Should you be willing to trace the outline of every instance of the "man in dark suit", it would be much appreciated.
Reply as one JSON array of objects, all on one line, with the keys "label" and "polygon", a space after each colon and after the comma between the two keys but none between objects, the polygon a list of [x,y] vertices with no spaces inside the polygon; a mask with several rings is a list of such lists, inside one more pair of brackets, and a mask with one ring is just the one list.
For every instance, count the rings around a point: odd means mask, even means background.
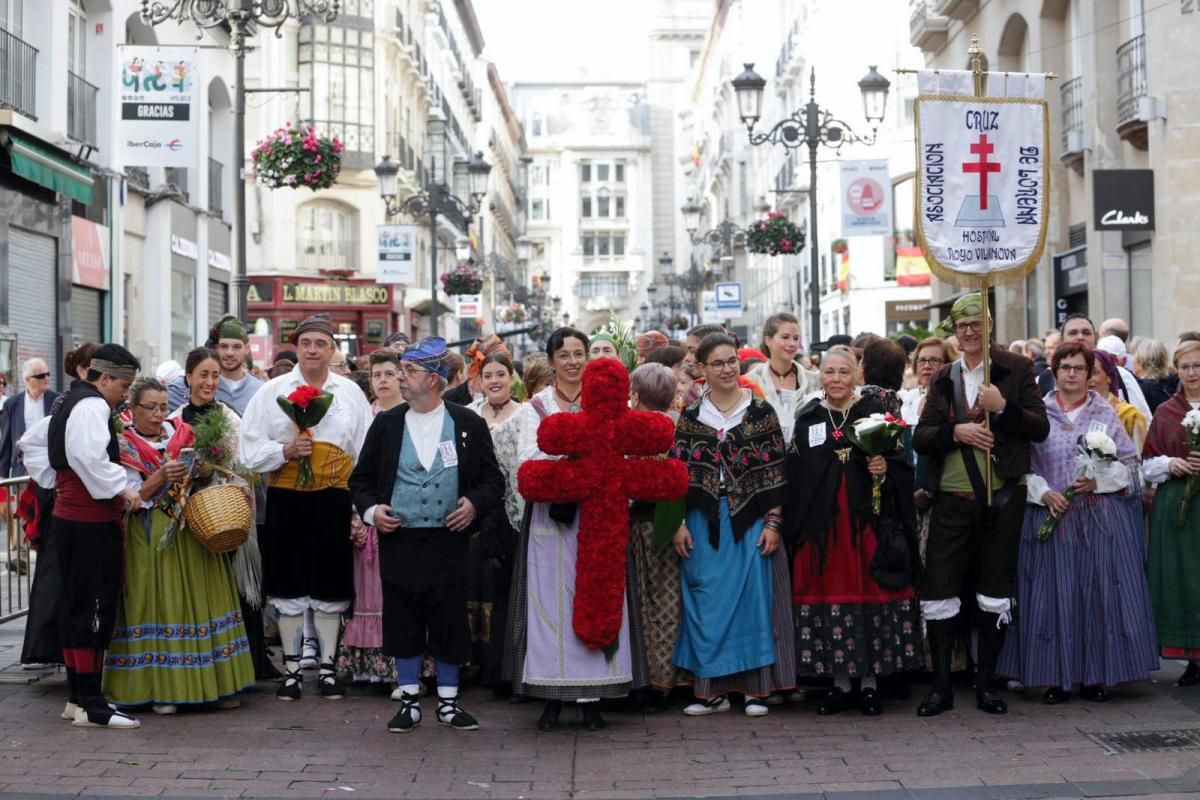
[{"label": "man in dark suit", "polygon": [[400,390],[407,404],[379,414],[368,432],[349,484],[353,501],[364,522],[378,530],[383,604],[383,652],[395,657],[400,709],[388,725],[389,732],[410,733],[421,722],[419,675],[423,655],[427,652],[437,661],[438,689],[437,722],[457,730],[477,730],[477,720],[458,706],[459,665],[470,658],[471,646],[467,612],[469,539],[479,522],[501,503],[505,485],[485,421],[471,410],[442,400],[449,368],[445,340],[429,337],[406,349],[401,359]]},{"label": "man in dark suit", "polygon": [[3,419],[0,423],[0,478],[22,477],[26,472],[18,451],[17,444],[28,428],[49,414],[54,400],[59,394],[49,389],[50,373],[44,361],[37,357],[24,362],[23,374],[26,390],[5,400],[3,410]]},{"label": "man in dark suit", "polygon": [[[949,671],[961,596],[973,578],[978,607],[979,653],[975,688],[977,708],[991,714],[1005,714],[1008,706],[992,689],[991,682],[1012,610],[1019,539],[1026,501],[1022,479],[1030,470],[1030,443],[1043,441],[1050,434],[1046,410],[1028,359],[992,345],[985,354],[991,361],[990,383],[984,383],[983,301],[977,292],[958,299],[937,335],[956,334],[963,358],[942,368],[933,380],[914,437],[915,451],[930,458],[924,489],[933,496],[921,605],[927,627],[934,672],[933,688],[917,710],[920,716],[933,716],[954,707]],[[991,469],[992,501],[988,501],[984,471]]]}]

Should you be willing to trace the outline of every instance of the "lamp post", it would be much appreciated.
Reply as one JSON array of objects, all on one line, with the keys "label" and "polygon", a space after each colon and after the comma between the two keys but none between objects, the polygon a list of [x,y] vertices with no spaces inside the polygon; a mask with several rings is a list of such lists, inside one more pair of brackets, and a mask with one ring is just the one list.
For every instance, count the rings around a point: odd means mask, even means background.
[{"label": "lamp post", "polygon": [[[704,208],[690,197],[680,210],[683,215],[685,227],[693,246],[707,243],[713,251],[720,253],[720,262],[724,272],[727,257],[731,264],[734,248],[745,247],[746,231],[728,219],[724,220],[708,231],[699,232],[700,223]],[[692,310],[698,324],[700,313],[700,296],[711,271],[701,272],[696,262],[695,253],[693,248],[688,273],[675,276],[675,280],[684,288],[692,292]]]},{"label": "lamp post", "polygon": [[820,279],[817,240],[817,151],[821,145],[838,150],[846,143],[875,144],[878,126],[884,118],[890,82],[872,64],[867,75],[858,82],[863,101],[865,119],[873,128],[869,138],[855,134],[846,123],[833,117],[830,112],[819,107],[815,100],[815,69],[810,72],[810,95],[808,103],[764,133],[755,133],[754,128],[761,116],[766,80],[753,71],[753,63],[746,63],[744,72],[732,81],[737,99],[740,118],[747,128],[751,145],[780,144],[789,150],[807,146],[809,154],[810,180],[809,188],[810,228],[807,245],[810,249],[810,341],[820,341]]},{"label": "lamp post", "polygon": [[[432,336],[439,336],[439,320],[437,294],[438,271],[437,264],[437,224],[439,216],[447,216],[455,221],[460,230],[466,230],[469,220],[479,212],[482,199],[486,193],[491,166],[483,158],[482,153],[476,152],[469,161],[454,159],[452,172],[448,174],[447,166],[450,161],[450,147],[445,131],[445,121],[438,116],[430,117],[428,129],[429,166],[425,188],[401,201],[397,199],[397,180],[398,166],[385,154],[375,168],[380,188],[380,194],[385,202],[385,215],[390,218],[402,213],[414,218],[427,217],[430,231],[430,279],[431,307],[430,332]],[[466,184],[468,198],[465,202],[453,193],[450,182]],[[469,239],[463,249],[469,253]],[[461,242],[456,244],[456,252],[461,248]]]},{"label": "lamp post", "polygon": [[244,321],[247,315],[246,295],[248,288],[244,165],[245,119],[245,41],[261,28],[272,29],[276,38],[282,38],[281,28],[289,19],[309,17],[328,23],[336,18],[340,9],[340,0],[195,0],[141,0],[140,18],[144,24],[153,27],[172,19],[179,24],[190,22],[201,31],[224,27],[229,33],[229,48],[235,59],[232,120],[233,170],[233,241],[231,314]]}]

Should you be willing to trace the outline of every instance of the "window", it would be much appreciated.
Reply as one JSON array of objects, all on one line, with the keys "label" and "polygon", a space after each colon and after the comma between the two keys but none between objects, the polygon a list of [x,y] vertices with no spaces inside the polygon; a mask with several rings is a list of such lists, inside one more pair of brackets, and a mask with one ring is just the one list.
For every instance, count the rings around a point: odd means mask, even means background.
[{"label": "window", "polygon": [[[71,0],[68,19],[68,71],[84,77],[86,73],[86,67],[85,48],[87,24],[86,12],[82,4],[82,0]],[[0,0],[1,5],[4,0]],[[17,0],[19,6],[20,0]]]},{"label": "window", "polygon": [[611,257],[624,257],[626,246],[626,233],[587,233],[582,236],[582,250],[585,261],[594,261],[599,258],[607,259]]},{"label": "window", "polygon": [[627,277],[621,273],[585,273],[580,276],[579,287],[579,295],[584,298],[603,297],[623,298],[628,296],[629,290]]},{"label": "window", "polygon": [[534,137],[541,137],[543,130],[543,120],[540,113],[533,113],[531,120],[531,135]]},{"label": "window", "polygon": [[610,237],[606,235],[597,236],[597,256],[606,257],[610,255]]},{"label": "window", "polygon": [[297,243],[297,266],[303,270],[308,270],[357,268],[353,213],[344,207],[329,202],[313,202],[302,206],[299,211],[299,235]]},{"label": "window", "polygon": [[545,180],[544,175],[544,167],[540,165],[532,165],[530,172],[530,183],[534,186],[542,186]]},{"label": "window", "polygon": [[615,166],[615,181],[622,184],[625,180],[625,167],[623,163],[617,163]]},{"label": "window", "polygon": [[535,199],[531,201],[531,216],[533,220],[541,220],[545,219],[545,208],[544,201],[540,199]]},{"label": "window", "polygon": [[605,195],[597,196],[597,217],[609,217],[610,205],[610,198]]},{"label": "window", "polygon": [[591,235],[587,235],[582,238],[582,243],[583,255],[586,257],[594,257],[595,253],[595,236]]},{"label": "window", "polygon": [[597,180],[603,182],[609,180],[609,164],[598,164],[596,167],[596,174]]},{"label": "window", "polygon": [[624,235],[614,235],[612,241],[612,250],[614,256],[623,256],[625,251],[625,239]]},{"label": "window", "polygon": [[[303,24],[300,29],[298,56],[300,85],[311,87],[312,91],[306,95],[309,112],[308,120],[314,123],[323,135],[337,135],[344,142],[346,166],[369,168],[374,161],[375,151],[374,132],[373,33],[369,25],[362,29],[348,6],[343,6],[343,12],[333,24]],[[372,0],[356,0],[353,5],[359,12],[372,7]]]},{"label": "window", "polygon": [[592,215],[592,200],[590,196],[581,197],[581,216],[585,218],[590,218]]},{"label": "window", "polygon": [[171,269],[171,352],[174,359],[185,359],[195,340],[194,322],[195,312],[195,278],[191,273],[181,270]]},{"label": "window", "polygon": [[0,27],[20,38],[22,34],[23,12],[23,0],[0,0]]},{"label": "window", "polygon": [[591,180],[591,163],[585,162],[580,164],[580,183],[589,183]]},{"label": "window", "polygon": [[625,196],[618,196],[614,198],[615,202],[615,211],[614,216],[617,218],[625,218]]}]

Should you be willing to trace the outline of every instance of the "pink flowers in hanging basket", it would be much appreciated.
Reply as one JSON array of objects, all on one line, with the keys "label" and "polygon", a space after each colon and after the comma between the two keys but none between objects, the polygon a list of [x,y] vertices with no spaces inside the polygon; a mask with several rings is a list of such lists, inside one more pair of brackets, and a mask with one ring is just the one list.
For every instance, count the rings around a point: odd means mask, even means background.
[{"label": "pink flowers in hanging basket", "polygon": [[750,252],[771,255],[791,254],[798,253],[804,248],[805,238],[804,232],[781,212],[770,211],[766,219],[750,224],[746,239],[747,248]]},{"label": "pink flowers in hanging basket", "polygon": [[442,274],[440,278],[444,292],[449,295],[475,295],[481,293],[483,286],[483,277],[480,271],[468,262],[460,262],[452,271]]},{"label": "pink flowers in hanging basket", "polygon": [[290,121],[259,141],[251,151],[257,183],[268,188],[308,188],[314,191],[331,187],[340,173],[344,146],[337,136],[329,137],[319,135],[313,126],[294,126]]}]

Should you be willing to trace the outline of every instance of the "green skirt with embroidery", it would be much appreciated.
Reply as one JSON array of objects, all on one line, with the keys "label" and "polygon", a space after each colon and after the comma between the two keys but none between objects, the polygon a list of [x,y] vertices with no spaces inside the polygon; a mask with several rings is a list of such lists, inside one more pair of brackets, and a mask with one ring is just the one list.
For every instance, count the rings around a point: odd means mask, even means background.
[{"label": "green skirt with embroidery", "polygon": [[233,571],[228,556],[209,554],[186,528],[179,530],[165,549],[158,547],[168,524],[166,515],[156,510],[128,515],[125,548],[125,584],[114,633],[104,661],[103,690],[109,700],[119,705],[210,703],[231,696],[255,684],[255,674]]}]

